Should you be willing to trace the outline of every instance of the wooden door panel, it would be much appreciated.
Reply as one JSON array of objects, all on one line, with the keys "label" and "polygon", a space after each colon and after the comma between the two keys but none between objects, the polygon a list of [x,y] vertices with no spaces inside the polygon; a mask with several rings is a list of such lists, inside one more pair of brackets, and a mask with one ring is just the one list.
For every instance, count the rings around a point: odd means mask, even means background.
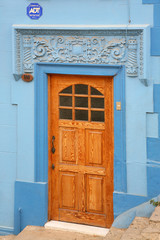
[{"label": "wooden door panel", "polygon": [[85,129],[83,128],[77,128],[77,159],[78,165],[82,165],[81,166],[85,165],[85,159],[86,155],[85,157],[86,153],[85,155],[86,150],[85,143]]},{"label": "wooden door panel", "polygon": [[75,139],[76,141],[76,129],[72,128],[61,128],[59,129],[60,141],[59,143],[60,147],[60,162],[76,163],[76,150],[75,148],[76,144]]},{"label": "wooden door panel", "polygon": [[101,213],[105,214],[104,209],[104,177],[100,176],[90,175],[87,176],[86,190],[87,198],[87,202],[86,211],[89,212]]},{"label": "wooden door panel", "polygon": [[79,173],[78,176],[78,208],[79,212],[85,212],[86,210],[86,190],[85,183],[86,185],[85,180],[85,174],[83,173]]},{"label": "wooden door panel", "polygon": [[60,175],[60,208],[71,209],[78,210],[77,205],[77,174],[75,174],[68,172],[61,172]]},{"label": "wooden door panel", "polygon": [[83,212],[81,212],[69,210],[60,209],[59,212],[59,220],[64,221],[72,222],[77,223],[86,224],[96,226],[106,227],[106,216],[102,214],[98,214]]},{"label": "wooden door panel", "polygon": [[[113,81],[111,77],[85,76],[59,75],[50,75],[48,85],[49,86],[48,101],[49,106],[48,109],[49,119],[48,123],[49,129],[49,150],[48,154],[49,158],[49,219],[73,222],[105,227],[110,227],[113,221]],[[54,155],[51,151],[52,144],[50,141],[54,135],[55,137],[54,145],[56,149]],[[85,111],[88,115],[87,119],[77,115],[77,110],[79,113]],[[54,164],[54,170],[50,167]],[[82,89],[77,90],[81,85]]]},{"label": "wooden door panel", "polygon": [[97,167],[85,166],[79,165],[75,165],[67,164],[69,165],[64,164],[60,164],[59,167],[59,171],[66,171],[82,174],[92,174],[96,175],[98,174],[104,176],[106,176],[106,170],[105,168]]},{"label": "wooden door panel", "polygon": [[104,132],[100,130],[86,130],[86,160],[87,165],[98,166],[103,166],[103,157],[104,151],[103,153],[104,136]]}]

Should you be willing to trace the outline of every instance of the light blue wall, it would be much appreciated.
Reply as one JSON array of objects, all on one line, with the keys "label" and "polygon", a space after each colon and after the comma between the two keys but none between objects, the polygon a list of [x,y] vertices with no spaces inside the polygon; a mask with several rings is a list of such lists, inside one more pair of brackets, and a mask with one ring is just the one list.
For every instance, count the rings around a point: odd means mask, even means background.
[{"label": "light blue wall", "polygon": [[[12,227],[13,225],[13,216],[14,210],[13,212],[14,200],[14,182],[16,178],[16,173],[17,145],[16,138],[17,140],[16,127],[17,112],[17,108],[14,104],[13,107],[9,102],[3,103],[0,104],[0,165],[1,163],[0,170],[0,222],[0,226],[5,226]],[[4,94],[3,92],[4,98],[5,96],[5,91],[4,89]],[[5,97],[3,101],[5,102]],[[10,228],[6,230],[11,230]]]},{"label": "light blue wall", "polygon": [[146,112],[153,112],[152,100],[153,96],[152,91],[153,93],[152,85],[148,87],[144,87],[140,82],[135,79],[127,79],[126,84],[126,135],[127,133],[126,140],[126,145],[127,150],[126,154],[127,164],[127,179],[128,193],[133,194],[147,196],[146,171]]},{"label": "light blue wall", "polygon": [[[13,208],[14,210],[14,184],[15,180],[28,181],[34,181],[34,82],[26,83],[21,80],[15,81],[12,74],[12,24],[55,24],[107,25],[120,24],[128,24],[128,0],[122,0],[87,0],[61,0],[57,1],[49,0],[41,0],[37,1],[43,8],[43,16],[38,20],[31,20],[26,14],[26,7],[32,2],[27,0],[25,1],[18,0],[14,1],[8,0],[0,0],[0,23],[1,27],[0,42],[0,65],[1,67],[0,76],[0,161],[1,165],[0,170],[0,227],[4,229],[8,226],[11,230],[14,225]],[[146,141],[147,131],[151,131],[151,123],[147,125],[146,112],[153,112],[153,83],[160,83],[160,78],[159,65],[160,61],[159,57],[152,57],[148,67],[150,71],[149,78],[150,84],[148,88],[142,85],[138,79],[126,78],[126,119],[127,175],[127,190],[129,194],[140,195],[147,196],[147,173],[146,166],[147,158]],[[131,24],[148,24],[153,25],[153,5],[146,5],[142,4],[141,0],[130,0],[130,6]]]},{"label": "light blue wall", "polygon": [[147,127],[146,125],[147,129],[147,137],[154,138],[158,138],[158,131],[159,133],[158,129],[159,127],[158,120],[159,120],[158,117],[159,117],[157,113],[147,113],[146,117]]}]

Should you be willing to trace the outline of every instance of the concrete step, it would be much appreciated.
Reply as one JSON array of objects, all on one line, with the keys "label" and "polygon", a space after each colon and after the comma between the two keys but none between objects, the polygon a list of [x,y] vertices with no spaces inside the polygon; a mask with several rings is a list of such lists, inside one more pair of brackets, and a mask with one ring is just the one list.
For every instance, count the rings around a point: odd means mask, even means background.
[{"label": "concrete step", "polygon": [[14,235],[8,235],[4,236],[0,236],[0,240],[14,240],[16,236]]},{"label": "concrete step", "polygon": [[50,229],[47,229],[43,227],[29,226],[28,226],[14,239],[17,240],[33,240],[31,239],[38,240],[104,240],[104,237],[100,236],[93,235],[89,234],[85,234],[77,232],[66,231]]},{"label": "concrete step", "polygon": [[148,240],[148,239],[155,240],[160,240],[160,207],[156,207],[154,211],[149,219],[149,225],[143,230],[141,234],[144,238]]},{"label": "concrete step", "polygon": [[106,235],[105,240],[120,240],[122,236],[126,230],[127,229],[119,229],[112,227],[111,227],[108,234]]},{"label": "concrete step", "polygon": [[100,227],[96,227],[87,225],[71,223],[59,221],[52,221],[54,220],[50,221],[45,224],[45,228],[48,229],[58,230],[72,232],[76,232],[89,235],[96,236],[105,237],[109,231],[109,229]]},{"label": "concrete step", "polygon": [[32,240],[30,239],[39,240],[160,240],[160,207],[156,207],[155,210],[151,216],[150,219],[141,217],[136,217],[128,229],[118,229],[113,227],[112,226],[110,230],[108,229],[95,227],[78,224],[67,223],[54,221],[49,222],[43,227],[32,226],[28,226],[17,236],[12,235],[6,236],[0,236],[0,240]]},{"label": "concrete step", "polygon": [[145,240],[145,236],[144,238],[141,234],[144,229],[149,226],[149,220],[148,218],[136,217],[135,218],[132,223],[120,239],[121,240]]},{"label": "concrete step", "polygon": [[159,222],[160,224],[160,206],[156,207],[149,220],[151,221],[149,222],[157,222],[158,223]]},{"label": "concrete step", "polygon": [[145,240],[147,239],[148,240],[148,239],[151,240],[160,240],[160,223],[150,223],[148,227],[147,227],[141,232],[141,236],[144,237]]}]

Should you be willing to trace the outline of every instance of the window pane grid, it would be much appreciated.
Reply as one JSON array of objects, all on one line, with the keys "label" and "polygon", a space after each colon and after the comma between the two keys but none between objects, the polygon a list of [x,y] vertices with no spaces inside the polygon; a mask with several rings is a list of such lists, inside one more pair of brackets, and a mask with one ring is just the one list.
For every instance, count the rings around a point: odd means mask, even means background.
[{"label": "window pane grid", "polygon": [[[80,94],[74,94],[74,96],[81,97],[89,97],[90,96],[96,98],[104,98],[104,96],[94,95],[90,95],[86,94],[88,95]],[[59,96],[72,96],[73,94],[59,93]]]},{"label": "window pane grid", "polygon": [[[79,110],[85,110],[98,111],[104,111],[104,108],[91,108],[79,107],[75,107],[74,109]],[[64,106],[59,106],[59,109],[73,109],[73,108],[74,107]]]},{"label": "window pane grid", "polygon": [[64,94],[72,94],[72,85],[64,89],[59,93],[62,94],[60,93]]},{"label": "window pane grid", "polygon": [[93,87],[81,84],[76,84],[78,85],[73,85],[63,90],[59,93],[59,118],[62,119],[77,121],[102,122],[104,122],[104,112],[105,108],[104,103],[104,98],[103,94]]},{"label": "window pane grid", "polygon": [[59,96],[72,96],[72,94],[66,94],[60,93]]},{"label": "window pane grid", "polygon": [[66,106],[59,106],[59,109],[72,109],[72,107]]},{"label": "window pane grid", "polygon": [[94,111],[104,111],[106,109],[100,108],[92,108],[89,110]]},{"label": "window pane grid", "polygon": [[72,88],[73,91],[72,92],[73,108],[72,110],[73,122],[75,119],[75,96],[74,98],[75,92],[75,85],[73,85]]},{"label": "window pane grid", "polygon": [[75,107],[76,110],[89,110],[89,108],[81,107]]},{"label": "window pane grid", "polygon": [[89,85],[89,91],[88,95],[89,93],[88,100],[88,105],[89,109],[88,114],[89,119],[88,120],[90,123],[91,119],[91,100],[90,96],[91,92],[91,87]]}]

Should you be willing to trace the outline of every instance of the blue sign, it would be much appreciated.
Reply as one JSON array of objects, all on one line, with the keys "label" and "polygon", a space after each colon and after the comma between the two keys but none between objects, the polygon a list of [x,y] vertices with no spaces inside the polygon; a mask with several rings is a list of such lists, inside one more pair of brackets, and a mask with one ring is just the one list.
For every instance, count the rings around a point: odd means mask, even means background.
[{"label": "blue sign", "polygon": [[27,14],[31,19],[35,19],[35,20],[39,19],[42,15],[42,7],[37,3],[31,3],[27,8]]}]

